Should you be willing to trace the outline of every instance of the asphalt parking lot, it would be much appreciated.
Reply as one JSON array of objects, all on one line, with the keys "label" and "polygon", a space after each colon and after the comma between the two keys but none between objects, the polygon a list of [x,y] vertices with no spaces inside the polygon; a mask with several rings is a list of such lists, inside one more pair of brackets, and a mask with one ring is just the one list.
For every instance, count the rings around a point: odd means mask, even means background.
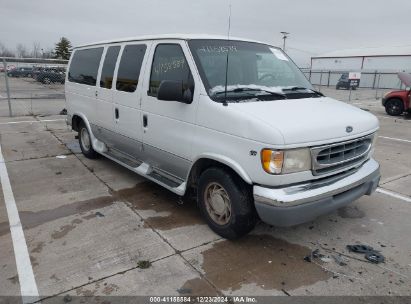
[{"label": "asphalt parking lot", "polygon": [[[378,116],[381,125],[375,155],[381,165],[382,179],[378,191],[370,197],[362,197],[349,206],[305,224],[289,228],[277,228],[260,223],[251,234],[237,241],[224,240],[212,232],[204,222],[192,201],[182,201],[175,195],[104,158],[93,160],[86,159],[81,153],[74,133],[67,128],[63,116],[57,114],[65,104],[61,99],[36,99],[39,112],[43,106],[48,112],[42,116],[30,116],[25,111],[24,100],[13,100],[21,108],[14,118],[0,117],[1,149],[24,234],[37,287],[42,298],[52,298],[58,295],[84,296],[147,295],[244,295],[253,296],[276,295],[288,296],[307,295],[356,295],[360,296],[391,295],[411,296],[411,243],[408,236],[411,230],[411,118],[406,116],[395,118],[387,116],[373,90],[359,90],[353,93],[351,103]],[[0,296],[20,296],[20,280],[17,269],[20,259],[15,257],[4,196],[0,194]],[[380,251],[385,257],[385,263],[373,264],[364,259],[363,255],[349,252],[345,246],[349,244],[366,244]],[[322,88],[324,94],[346,101],[348,92]],[[303,258],[316,249],[324,255],[309,262]],[[22,79],[13,79],[15,86],[37,85]],[[7,109],[6,101],[1,99],[0,110]]]}]

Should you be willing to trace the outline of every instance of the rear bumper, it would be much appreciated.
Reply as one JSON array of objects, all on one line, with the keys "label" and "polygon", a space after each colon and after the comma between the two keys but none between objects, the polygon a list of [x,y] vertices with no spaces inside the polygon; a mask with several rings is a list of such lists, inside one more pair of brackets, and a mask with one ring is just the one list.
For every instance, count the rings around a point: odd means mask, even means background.
[{"label": "rear bumper", "polygon": [[359,168],[355,173],[339,179],[308,183],[284,188],[269,188],[258,186],[254,186],[254,199],[257,212],[262,220],[267,223],[276,226],[291,226],[303,223],[312,220],[321,215],[342,207],[364,195],[369,195],[375,191],[378,186],[380,178],[379,164],[375,160],[370,159]]}]

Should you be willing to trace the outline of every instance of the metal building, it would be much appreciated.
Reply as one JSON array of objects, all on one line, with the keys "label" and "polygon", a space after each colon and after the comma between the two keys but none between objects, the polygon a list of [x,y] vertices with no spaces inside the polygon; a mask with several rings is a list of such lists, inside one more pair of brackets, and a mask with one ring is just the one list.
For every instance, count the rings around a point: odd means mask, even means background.
[{"label": "metal building", "polygon": [[368,71],[411,71],[411,45],[407,46],[389,47],[352,49],[342,50],[331,52],[311,58],[311,69],[316,70],[348,70],[359,71],[363,70]]},{"label": "metal building", "polygon": [[311,59],[311,69],[303,71],[313,84],[331,86],[336,85],[340,76],[344,73],[349,72],[362,72],[360,87],[367,88],[401,88],[402,86],[397,76],[397,72],[407,72],[411,73],[411,45],[407,46],[397,46],[374,48],[367,48],[340,50],[313,57]]}]

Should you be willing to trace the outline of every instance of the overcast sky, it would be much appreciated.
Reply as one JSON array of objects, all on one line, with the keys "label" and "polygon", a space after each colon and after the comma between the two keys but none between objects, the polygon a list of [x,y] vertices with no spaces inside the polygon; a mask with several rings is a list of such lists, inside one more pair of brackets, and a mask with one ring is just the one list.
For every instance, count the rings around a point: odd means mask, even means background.
[{"label": "overcast sky", "polygon": [[[53,47],[55,42],[62,36],[69,38],[73,45],[89,42],[122,37],[164,33],[190,33],[227,34],[228,6],[229,0],[69,0],[0,0],[0,42],[13,50],[19,42],[30,49],[34,41],[39,42],[43,48]],[[311,56],[338,49],[392,45],[397,46],[411,44],[411,1],[406,0],[232,0],[232,14],[231,35],[254,39],[282,46],[281,31],[286,31],[291,33],[287,43],[289,53],[300,66],[306,66]]]}]

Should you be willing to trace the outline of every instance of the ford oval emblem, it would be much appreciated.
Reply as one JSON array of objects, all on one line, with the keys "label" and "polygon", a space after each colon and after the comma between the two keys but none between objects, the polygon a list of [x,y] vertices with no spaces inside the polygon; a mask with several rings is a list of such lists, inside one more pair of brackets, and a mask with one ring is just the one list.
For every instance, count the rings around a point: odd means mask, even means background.
[{"label": "ford oval emblem", "polygon": [[351,126],[347,126],[346,128],[346,132],[349,133],[351,133],[353,131],[353,127]]}]

